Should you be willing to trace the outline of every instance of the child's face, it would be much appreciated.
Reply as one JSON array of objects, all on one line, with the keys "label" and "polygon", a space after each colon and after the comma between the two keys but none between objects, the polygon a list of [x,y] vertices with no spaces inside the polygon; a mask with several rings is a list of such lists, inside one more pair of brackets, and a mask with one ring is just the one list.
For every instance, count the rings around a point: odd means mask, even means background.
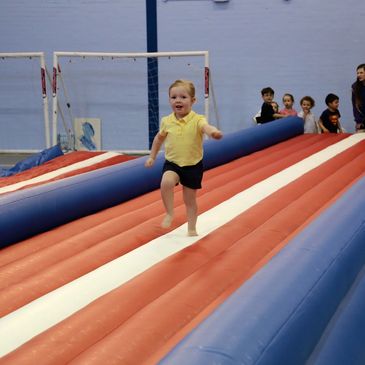
[{"label": "child's face", "polygon": [[286,109],[291,109],[293,105],[293,101],[292,101],[291,97],[287,96],[284,96],[283,99],[283,103]]},{"label": "child's face", "polygon": [[357,71],[357,79],[361,82],[365,82],[365,69],[363,68],[359,68]]},{"label": "child's face", "polygon": [[338,110],[339,106],[339,100],[337,99],[330,103],[328,103],[328,106],[330,110]]},{"label": "child's face", "polygon": [[170,104],[172,109],[175,114],[176,118],[180,119],[186,116],[191,112],[191,108],[195,102],[195,98],[192,98],[186,88],[182,86],[176,86],[171,89],[169,97]]},{"label": "child's face", "polygon": [[170,89],[169,98],[170,105],[175,115],[179,119],[183,118],[190,113],[193,104],[195,103],[196,99],[190,96],[187,89],[182,86],[177,86]]},{"label": "child's face", "polygon": [[270,93],[266,93],[262,95],[262,97],[264,101],[265,102],[270,104],[273,100],[274,96],[275,95]]},{"label": "child's face", "polygon": [[307,113],[311,110],[312,106],[310,102],[307,100],[303,100],[303,102],[301,104],[302,110],[306,113]]}]

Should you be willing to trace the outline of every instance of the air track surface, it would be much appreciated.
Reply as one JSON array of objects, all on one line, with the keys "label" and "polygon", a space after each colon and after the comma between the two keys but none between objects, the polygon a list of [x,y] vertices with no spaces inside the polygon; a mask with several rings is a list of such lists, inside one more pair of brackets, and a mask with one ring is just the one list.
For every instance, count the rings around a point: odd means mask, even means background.
[{"label": "air track surface", "polygon": [[207,141],[204,163],[207,167],[199,197],[198,237],[186,237],[185,211],[180,187],[176,188],[174,225],[167,231],[159,227],[164,213],[158,188],[162,157],[153,170],[143,168],[144,157],[52,181],[47,180],[0,196],[0,268],[0,364],[134,364],[200,364],[365,364],[365,316],[364,312],[365,214],[365,134],[319,135],[304,135],[300,117],[283,120],[225,136],[222,141]]}]

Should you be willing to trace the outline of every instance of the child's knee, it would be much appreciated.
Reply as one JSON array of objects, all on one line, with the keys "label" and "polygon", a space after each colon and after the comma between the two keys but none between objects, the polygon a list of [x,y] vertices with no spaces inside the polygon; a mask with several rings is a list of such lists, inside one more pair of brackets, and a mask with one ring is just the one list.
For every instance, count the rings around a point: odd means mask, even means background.
[{"label": "child's knee", "polygon": [[175,180],[177,179],[169,178],[163,178],[160,185],[161,189],[173,189],[177,184],[179,182]]},{"label": "child's knee", "polygon": [[162,177],[161,184],[160,183],[161,188],[172,188],[178,184],[179,182],[179,176],[174,172],[170,171],[166,171],[163,175]]}]

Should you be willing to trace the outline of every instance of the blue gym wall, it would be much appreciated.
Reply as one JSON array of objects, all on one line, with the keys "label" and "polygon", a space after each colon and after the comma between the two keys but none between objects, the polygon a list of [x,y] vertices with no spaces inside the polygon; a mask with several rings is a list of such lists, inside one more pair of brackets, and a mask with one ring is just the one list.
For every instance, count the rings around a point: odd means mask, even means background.
[{"label": "blue gym wall", "polygon": [[[328,92],[339,94],[343,125],[350,132],[354,130],[350,99],[350,86],[354,79],[356,65],[365,62],[363,39],[363,21],[365,14],[365,2],[356,0],[341,1],[335,0],[232,0],[218,4],[212,0],[157,0],[158,51],[210,50],[211,72],[220,120],[220,126],[225,133],[252,126],[252,117],[261,106],[260,89],[270,84],[276,91],[276,98],[279,102],[283,93],[290,92],[296,97],[296,107],[299,111],[299,98],[309,93],[316,101],[314,112],[318,116],[325,107],[324,98]],[[52,70],[52,51],[146,52],[147,48],[146,21],[146,0],[141,0],[2,0],[0,6],[0,52],[41,51],[46,52],[48,69]],[[0,149],[44,149],[43,119],[41,107],[39,80],[26,80],[28,76],[19,74],[18,79],[9,81],[1,70],[10,66],[0,59],[0,127],[4,132],[0,133]],[[100,118],[109,122],[102,131],[104,149],[122,149],[145,144],[148,137],[147,121],[133,120],[133,113],[127,117],[127,123],[136,126],[136,130],[129,135],[114,133],[122,121],[108,101],[99,105]],[[102,83],[110,83],[100,77],[100,86],[88,91],[95,101],[102,100],[105,94]],[[131,95],[130,99],[146,97],[146,83],[141,83]],[[18,95],[23,83],[27,84],[34,98]]]}]

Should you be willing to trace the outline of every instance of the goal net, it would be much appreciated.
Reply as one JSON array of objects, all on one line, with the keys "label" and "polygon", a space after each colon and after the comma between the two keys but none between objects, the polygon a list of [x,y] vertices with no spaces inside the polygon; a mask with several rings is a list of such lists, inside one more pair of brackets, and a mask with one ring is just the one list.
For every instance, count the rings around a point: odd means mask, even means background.
[{"label": "goal net", "polygon": [[[218,124],[210,98],[209,77],[209,56],[207,51],[189,52],[124,53],[57,52],[54,53],[53,76],[53,143],[62,140],[78,149],[97,149],[130,152],[145,152],[149,150],[153,137],[157,133],[161,117],[171,113],[168,98],[168,88],[175,79],[188,79],[195,83],[197,101],[193,109],[198,113],[205,114],[212,124]],[[80,139],[87,139],[94,138],[91,145],[85,144]]]},{"label": "goal net", "polygon": [[45,148],[50,147],[50,139],[48,101],[46,86],[46,70],[44,56],[43,52],[29,52],[25,53],[0,53],[0,152],[4,153],[21,152],[37,152]]}]

